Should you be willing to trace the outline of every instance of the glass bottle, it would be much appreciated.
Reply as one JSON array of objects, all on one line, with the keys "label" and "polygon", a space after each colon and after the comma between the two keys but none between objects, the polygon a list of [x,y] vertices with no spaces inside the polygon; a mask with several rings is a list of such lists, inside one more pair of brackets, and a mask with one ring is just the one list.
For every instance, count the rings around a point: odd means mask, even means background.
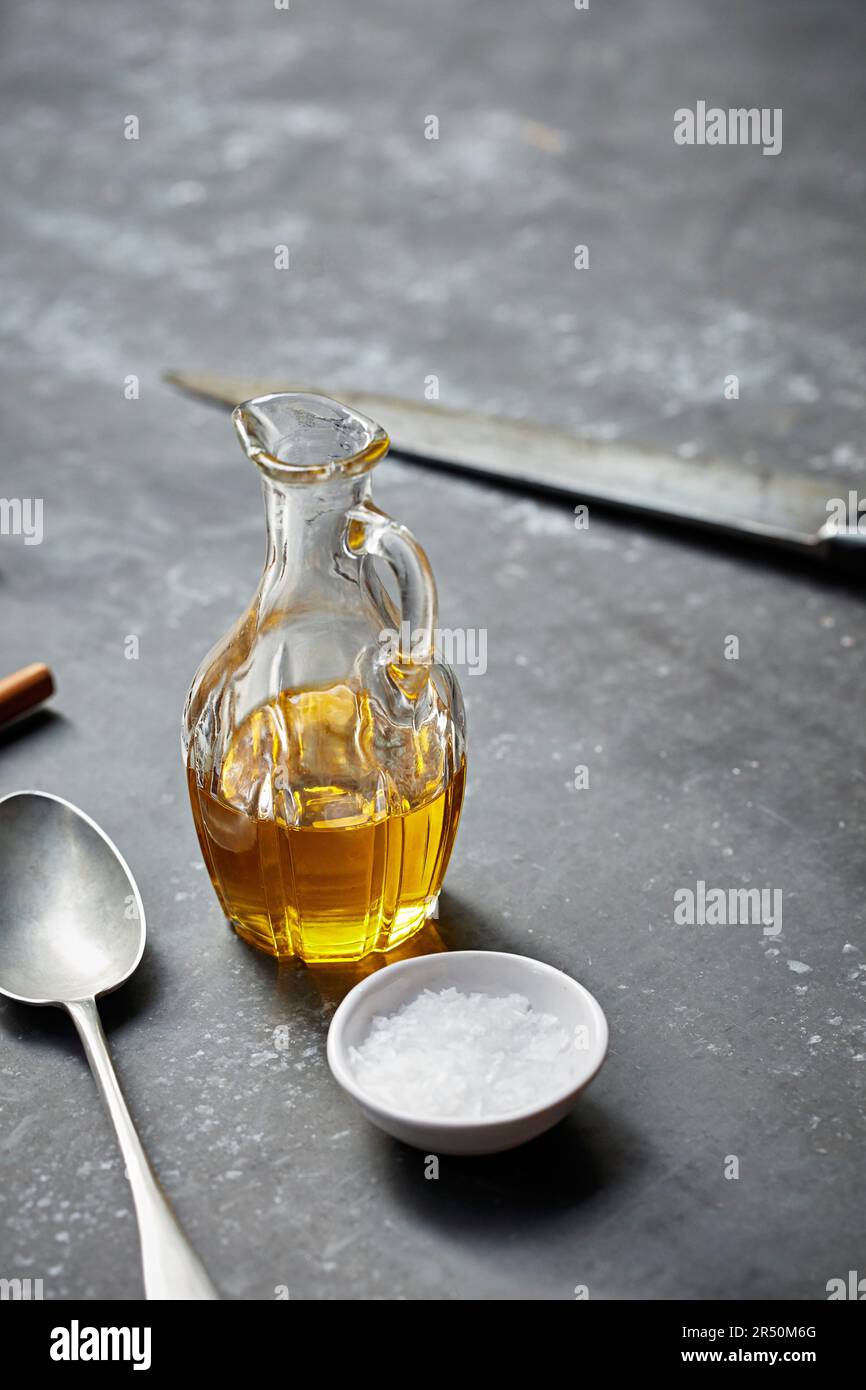
[{"label": "glass bottle", "polygon": [[[262,577],[249,609],[204,660],[193,681],[184,712],[183,743],[193,815],[203,855],[223,910],[241,937],[278,958],[297,956],[310,963],[355,961],[373,951],[386,952],[415,934],[434,910],[457,830],[466,775],[463,701],[455,675],[435,654],[436,588],[427,558],[412,534],[373,505],[370,473],[390,444],[382,428],[353,410],[320,396],[281,393],[252,400],[234,410],[233,421],[243,448],[262,474],[267,524],[267,555]],[[399,608],[383,582],[377,560],[393,573]]]}]

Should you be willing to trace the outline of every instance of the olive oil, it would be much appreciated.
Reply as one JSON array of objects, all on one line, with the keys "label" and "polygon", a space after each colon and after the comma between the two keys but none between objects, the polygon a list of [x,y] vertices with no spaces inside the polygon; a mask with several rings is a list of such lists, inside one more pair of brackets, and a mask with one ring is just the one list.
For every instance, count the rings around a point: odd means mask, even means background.
[{"label": "olive oil", "polygon": [[277,957],[299,956],[309,963],[350,961],[398,946],[422,926],[434,908],[452,850],[463,799],[465,764],[449,772],[439,742],[413,730],[390,731],[389,748],[393,771],[384,774],[376,747],[376,725],[368,693],[345,684],[321,690],[289,691],[253,712],[238,728],[219,769],[205,787],[192,767],[187,771],[192,808],[203,856],[224,912],[242,938]]}]

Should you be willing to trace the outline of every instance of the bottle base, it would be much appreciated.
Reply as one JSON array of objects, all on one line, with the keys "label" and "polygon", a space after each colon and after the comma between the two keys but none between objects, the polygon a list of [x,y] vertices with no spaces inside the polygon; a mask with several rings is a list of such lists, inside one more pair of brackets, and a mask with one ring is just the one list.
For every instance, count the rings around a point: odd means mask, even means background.
[{"label": "bottle base", "polygon": [[417,904],[406,905],[398,909],[389,928],[376,935],[348,936],[346,922],[325,921],[306,927],[299,933],[297,929],[280,934],[291,949],[280,950],[270,929],[258,929],[255,923],[244,922],[237,918],[229,918],[230,925],[243,940],[254,948],[279,960],[297,959],[309,966],[351,964],[373,955],[385,955],[402,945],[419,932],[430,918],[437,914],[439,892]]}]

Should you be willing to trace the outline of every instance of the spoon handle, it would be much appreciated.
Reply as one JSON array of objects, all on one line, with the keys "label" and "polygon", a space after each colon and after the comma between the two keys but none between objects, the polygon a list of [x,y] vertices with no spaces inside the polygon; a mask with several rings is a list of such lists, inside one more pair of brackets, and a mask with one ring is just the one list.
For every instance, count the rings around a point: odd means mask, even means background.
[{"label": "spoon handle", "polygon": [[140,1235],[145,1294],[148,1300],[212,1300],[220,1297],[177,1222],[144,1151],[131,1117],[111,1060],[94,997],[64,1004],[79,1034],[100,1093],[114,1125],[132,1191]]}]

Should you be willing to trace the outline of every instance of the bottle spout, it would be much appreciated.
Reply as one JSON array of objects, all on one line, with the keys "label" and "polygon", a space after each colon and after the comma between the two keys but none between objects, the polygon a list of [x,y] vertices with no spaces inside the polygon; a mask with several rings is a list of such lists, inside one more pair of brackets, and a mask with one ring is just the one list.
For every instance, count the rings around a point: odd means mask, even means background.
[{"label": "bottle spout", "polygon": [[239,405],[233,412],[232,419],[244,452],[270,477],[284,483],[320,481],[324,479],[362,474],[373,467],[387,452],[391,440],[381,426],[353,409],[324,396],[296,393],[264,395]]}]

